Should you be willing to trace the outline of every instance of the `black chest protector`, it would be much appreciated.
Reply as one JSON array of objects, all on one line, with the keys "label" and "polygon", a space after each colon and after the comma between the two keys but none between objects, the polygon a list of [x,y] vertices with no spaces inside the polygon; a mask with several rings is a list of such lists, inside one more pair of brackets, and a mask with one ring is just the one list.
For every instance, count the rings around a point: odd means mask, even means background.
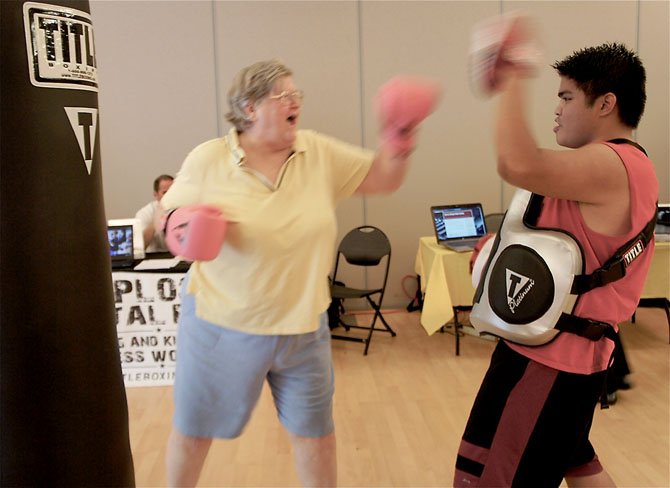
[{"label": "black chest protector", "polygon": [[562,331],[574,333],[595,341],[615,332],[607,323],[572,315],[580,295],[597,287],[604,286],[625,276],[627,267],[643,253],[653,236],[655,225],[655,215],[640,233],[621,247],[605,264],[590,274],[584,274],[584,254],[581,245],[570,233],[559,229],[541,228],[536,226],[544,197],[524,190],[517,190],[494,241],[476,290],[470,321],[479,334],[490,334],[524,345],[540,345],[550,342]]}]

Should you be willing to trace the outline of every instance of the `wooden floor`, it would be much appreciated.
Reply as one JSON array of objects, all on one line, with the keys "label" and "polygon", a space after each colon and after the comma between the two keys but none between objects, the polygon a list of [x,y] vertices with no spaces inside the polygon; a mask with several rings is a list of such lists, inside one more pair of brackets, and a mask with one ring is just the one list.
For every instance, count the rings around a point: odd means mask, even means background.
[{"label": "wooden floor", "polygon": [[[418,313],[397,312],[385,315],[398,335],[394,339],[386,334],[374,335],[368,356],[362,356],[363,344],[333,341],[336,384],[334,404],[338,449],[338,480],[341,487],[451,487],[457,449],[468,413],[494,346],[493,342],[470,336],[461,338],[461,356],[454,355],[454,335],[439,332],[429,338],[420,325]],[[619,393],[619,403],[606,410],[597,410],[591,437],[600,458],[619,487],[670,487],[670,348],[665,314],[659,309],[639,309],[636,323],[622,325],[622,335],[633,374],[629,377],[635,387]],[[241,438],[233,441],[214,441],[202,474],[199,486],[282,487],[298,485],[287,437],[277,419],[269,392],[266,388],[250,422]],[[131,440],[138,486],[165,486],[164,454],[172,413],[172,387],[127,388]]]}]

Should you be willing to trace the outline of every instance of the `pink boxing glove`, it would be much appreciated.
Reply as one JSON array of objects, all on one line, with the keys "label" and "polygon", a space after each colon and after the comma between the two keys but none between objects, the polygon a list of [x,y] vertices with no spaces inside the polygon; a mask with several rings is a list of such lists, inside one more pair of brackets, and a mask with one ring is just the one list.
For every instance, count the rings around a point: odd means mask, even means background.
[{"label": "pink boxing glove", "polygon": [[534,76],[542,59],[543,55],[536,38],[530,17],[520,12],[512,12],[486,19],[473,26],[468,69],[471,86],[475,93],[482,96],[489,96],[495,92],[500,85],[502,68],[506,65],[521,69],[529,76]]},{"label": "pink boxing glove", "polygon": [[227,222],[220,210],[212,205],[194,205],[178,208],[167,214],[165,228],[166,244],[171,253],[176,256],[180,256],[190,261],[209,261],[214,259],[218,254],[225,238],[227,226]]},{"label": "pink boxing glove", "polygon": [[440,91],[438,83],[432,80],[424,78],[404,76],[397,76],[385,83],[378,91],[376,101],[376,108],[382,132],[382,145],[389,148],[394,153],[408,154],[414,148],[416,128],[435,108],[439,99]]}]

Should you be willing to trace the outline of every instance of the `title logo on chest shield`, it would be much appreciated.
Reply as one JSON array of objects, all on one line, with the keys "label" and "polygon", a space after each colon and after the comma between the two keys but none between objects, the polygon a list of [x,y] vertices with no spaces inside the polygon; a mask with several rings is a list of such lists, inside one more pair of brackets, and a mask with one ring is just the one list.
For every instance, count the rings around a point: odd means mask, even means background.
[{"label": "title logo on chest shield", "polygon": [[535,283],[533,279],[515,272],[507,268],[506,270],[507,295],[507,299],[510,310],[513,314],[515,309],[519,306],[524,298]]},{"label": "title logo on chest shield", "polygon": [[545,261],[531,248],[516,244],[507,247],[500,254],[493,267],[488,285],[488,297],[492,310],[503,320],[512,324],[524,324],[532,322],[542,316],[550,307],[553,302],[554,294],[554,284],[552,275]]}]

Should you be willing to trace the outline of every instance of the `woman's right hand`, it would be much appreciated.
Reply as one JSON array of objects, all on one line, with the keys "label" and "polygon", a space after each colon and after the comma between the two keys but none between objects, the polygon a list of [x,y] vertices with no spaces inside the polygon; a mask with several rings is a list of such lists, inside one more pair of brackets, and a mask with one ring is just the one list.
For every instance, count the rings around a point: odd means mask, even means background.
[{"label": "woman's right hand", "polygon": [[189,261],[211,261],[218,255],[225,238],[227,227],[227,221],[220,210],[215,206],[203,204],[198,204],[178,208],[167,213],[165,219],[164,229],[166,238],[166,244],[171,253],[176,256],[180,256]]}]

